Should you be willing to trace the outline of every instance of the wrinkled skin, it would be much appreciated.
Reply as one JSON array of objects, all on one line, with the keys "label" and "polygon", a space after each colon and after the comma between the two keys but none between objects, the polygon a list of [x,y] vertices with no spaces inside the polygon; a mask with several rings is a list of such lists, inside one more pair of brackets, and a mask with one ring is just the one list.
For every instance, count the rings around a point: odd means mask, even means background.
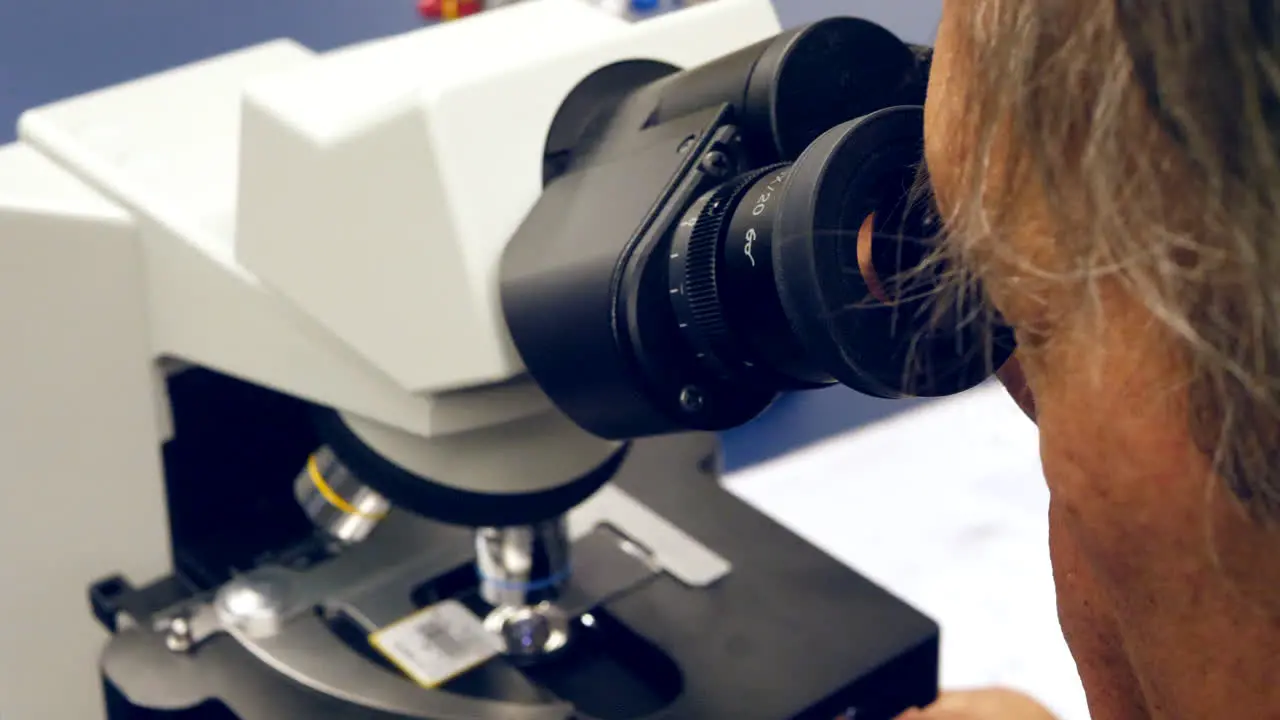
[{"label": "wrinkled skin", "polygon": [[[1066,311],[1052,288],[1040,288],[1041,304],[1008,289],[1007,278],[992,278],[994,303],[1015,327],[1048,331],[1033,358],[1005,371],[1015,391],[1023,374],[1029,394],[1014,392],[1040,427],[1042,461],[1051,496],[1050,541],[1061,623],[1086,690],[1093,720],[1180,720],[1280,718],[1280,534],[1248,519],[1234,498],[1210,476],[1207,458],[1194,445],[1186,419],[1186,383],[1150,313],[1116,288],[1102,288],[1104,327]],[[948,134],[949,118],[960,112],[966,40],[954,20],[985,0],[947,0],[937,45],[927,111],[927,156],[939,202],[945,208],[964,148]],[[952,696],[912,717],[945,720],[1043,720],[1045,712],[1015,693],[982,692]],[[1016,252],[1034,256],[1044,251],[1029,239]],[[1046,327],[1046,309],[1055,319]]]}]

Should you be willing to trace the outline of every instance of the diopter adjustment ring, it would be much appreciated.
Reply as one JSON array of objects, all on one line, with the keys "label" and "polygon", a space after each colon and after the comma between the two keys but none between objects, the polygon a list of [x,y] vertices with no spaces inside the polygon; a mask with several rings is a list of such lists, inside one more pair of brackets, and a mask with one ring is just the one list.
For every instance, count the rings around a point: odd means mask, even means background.
[{"label": "diopter adjustment ring", "polygon": [[719,239],[731,205],[731,198],[737,188],[731,185],[716,189],[704,205],[688,235],[688,241],[684,248],[685,274],[684,292],[679,295],[687,305],[693,328],[716,350],[728,340],[728,326],[721,311],[721,301],[716,275]]},{"label": "diopter adjustment ring", "polygon": [[723,243],[733,211],[749,188],[761,177],[784,166],[775,165],[748,172],[706,193],[691,205],[677,226],[672,239],[669,274],[673,307],[680,329],[693,347],[699,361],[722,376],[731,377],[748,370],[735,360],[738,356],[725,315],[718,274]]},{"label": "diopter adjustment ring", "polygon": [[729,328],[720,310],[719,295],[715,275],[718,238],[727,217],[730,206],[729,199],[740,183],[731,182],[707,192],[690,205],[673,233],[670,258],[669,277],[672,306],[680,331],[692,347],[699,362],[720,376],[731,376],[731,369],[724,363],[722,350],[729,343]]}]

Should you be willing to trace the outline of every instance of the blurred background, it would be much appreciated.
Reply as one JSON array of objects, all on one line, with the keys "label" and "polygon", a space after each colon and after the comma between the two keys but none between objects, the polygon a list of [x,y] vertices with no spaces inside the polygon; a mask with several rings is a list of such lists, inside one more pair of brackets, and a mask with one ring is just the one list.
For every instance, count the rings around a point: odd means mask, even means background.
[{"label": "blurred background", "polygon": [[[1050,705],[1065,720],[1088,720],[1079,682],[1057,626],[1047,548],[1046,494],[1038,460],[1035,430],[996,386],[984,386],[959,397],[926,403],[878,401],[841,389],[785,397],[758,421],[725,435],[729,487],[785,524],[939,619],[943,628],[943,683],[949,688],[1003,683],[1028,691]],[[320,51],[417,28],[426,24],[414,0],[121,0],[113,3],[72,0],[5,0],[0,3],[0,143],[11,141],[18,114],[27,108],[278,37],[289,37]],[[943,0],[780,0],[776,5],[783,25],[792,26],[836,14],[858,15],[882,23],[912,42],[931,42]],[[422,72],[448,72],[448,68],[424,68]]]}]

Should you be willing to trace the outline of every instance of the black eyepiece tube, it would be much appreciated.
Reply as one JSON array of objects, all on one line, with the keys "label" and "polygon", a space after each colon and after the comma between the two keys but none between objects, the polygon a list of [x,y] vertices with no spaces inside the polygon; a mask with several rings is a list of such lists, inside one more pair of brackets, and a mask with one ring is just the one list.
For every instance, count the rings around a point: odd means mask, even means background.
[{"label": "black eyepiece tube", "polygon": [[649,124],[656,125],[721,103],[732,107],[741,125],[746,143],[755,156],[766,162],[793,160],[822,133],[841,122],[887,106],[915,103],[914,91],[920,86],[917,53],[887,30],[866,20],[839,16],[792,30],[663,81],[657,108]]},{"label": "black eyepiece tube", "polygon": [[780,393],[842,384],[866,394],[886,398],[956,394],[984,380],[1012,354],[1015,338],[978,292],[951,300],[938,243],[943,237],[924,184],[924,109],[932,50],[907,44],[874,23],[854,18],[832,18],[780,35],[688,71],[634,62],[604,67],[568,97],[548,150],[569,157],[507,246],[502,265],[502,306],[513,341],[530,375],[569,419],[601,437],[623,439],[686,430],[714,431],[735,427],[759,415]]}]

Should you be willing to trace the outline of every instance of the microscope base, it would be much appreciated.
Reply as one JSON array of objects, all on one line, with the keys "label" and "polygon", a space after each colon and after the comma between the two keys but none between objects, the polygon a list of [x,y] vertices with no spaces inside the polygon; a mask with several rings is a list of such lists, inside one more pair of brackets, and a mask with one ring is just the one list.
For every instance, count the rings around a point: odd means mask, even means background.
[{"label": "microscope base", "polygon": [[[109,720],[393,720],[588,720],[761,718],[783,720],[889,720],[906,708],[931,702],[937,692],[938,630],[931,621],[718,486],[715,438],[692,434],[638,442],[613,484],[728,562],[729,572],[705,587],[695,587],[622,554],[601,529],[578,539],[574,546],[575,572],[612,586],[575,630],[574,651],[547,665],[521,668],[497,657],[429,691],[409,681],[359,643],[346,641],[313,610],[298,617],[277,644],[278,655],[225,633],[212,633],[188,653],[173,652],[145,609],[170,605],[175,598],[153,599],[175,583],[116,592],[116,607],[129,608],[135,622],[119,628],[104,652],[102,665]],[[334,585],[317,608],[357,607],[365,619],[450,599],[475,606],[472,532],[395,514],[366,541],[348,550],[350,566],[370,569],[345,587]],[[414,547],[413,566],[427,575],[414,579],[412,602],[369,602],[370,585],[387,582],[372,558]]]}]

